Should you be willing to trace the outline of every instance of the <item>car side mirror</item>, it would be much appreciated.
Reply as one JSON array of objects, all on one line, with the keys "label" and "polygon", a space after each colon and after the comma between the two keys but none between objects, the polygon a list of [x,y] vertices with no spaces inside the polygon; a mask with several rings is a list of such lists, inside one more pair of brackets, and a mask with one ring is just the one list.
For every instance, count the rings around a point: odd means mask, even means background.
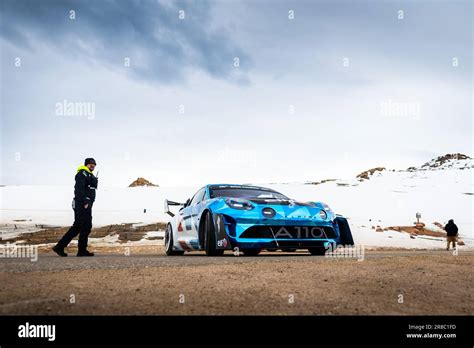
[{"label": "car side mirror", "polygon": [[191,201],[192,200],[188,198],[186,201],[185,205],[184,206],[184,207],[188,207]]}]

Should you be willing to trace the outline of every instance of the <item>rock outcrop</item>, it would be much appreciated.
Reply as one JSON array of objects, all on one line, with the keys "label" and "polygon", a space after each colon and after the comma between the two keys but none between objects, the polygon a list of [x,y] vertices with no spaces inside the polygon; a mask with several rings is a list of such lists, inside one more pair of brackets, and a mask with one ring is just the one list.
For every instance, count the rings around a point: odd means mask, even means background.
[{"label": "rock outcrop", "polygon": [[159,185],[156,185],[149,181],[144,178],[140,177],[139,177],[128,186],[131,187],[146,186],[155,187],[159,187]]},{"label": "rock outcrop", "polygon": [[373,175],[377,172],[381,172],[385,170],[387,168],[383,167],[376,167],[363,172],[357,175],[357,178],[362,181],[363,180],[367,180]]}]

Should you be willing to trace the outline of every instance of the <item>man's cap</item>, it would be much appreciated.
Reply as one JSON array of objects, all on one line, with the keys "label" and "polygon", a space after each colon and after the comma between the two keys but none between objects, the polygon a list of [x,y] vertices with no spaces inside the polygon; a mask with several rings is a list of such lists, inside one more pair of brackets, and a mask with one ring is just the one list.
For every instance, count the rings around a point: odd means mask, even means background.
[{"label": "man's cap", "polygon": [[97,165],[96,164],[96,162],[94,158],[86,158],[84,162],[84,165],[93,164]]}]

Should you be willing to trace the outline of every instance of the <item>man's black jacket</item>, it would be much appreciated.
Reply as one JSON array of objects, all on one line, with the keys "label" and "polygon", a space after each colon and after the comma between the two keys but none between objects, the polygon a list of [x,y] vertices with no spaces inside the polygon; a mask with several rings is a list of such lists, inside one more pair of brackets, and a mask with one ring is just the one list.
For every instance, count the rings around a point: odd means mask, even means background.
[{"label": "man's black jacket", "polygon": [[447,232],[447,236],[456,236],[458,232],[458,228],[457,227],[454,223],[455,222],[448,222],[448,223],[445,227],[445,231]]},{"label": "man's black jacket", "polygon": [[74,198],[75,202],[75,206],[82,206],[88,203],[92,204],[95,200],[97,186],[98,184],[98,179],[84,166],[80,166],[75,177]]}]

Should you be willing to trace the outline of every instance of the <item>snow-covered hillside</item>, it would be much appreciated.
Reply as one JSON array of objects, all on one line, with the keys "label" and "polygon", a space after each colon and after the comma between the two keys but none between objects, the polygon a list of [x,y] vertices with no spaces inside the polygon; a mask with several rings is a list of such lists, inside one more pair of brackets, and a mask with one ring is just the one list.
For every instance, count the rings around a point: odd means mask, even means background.
[{"label": "snow-covered hillside", "polygon": [[390,246],[437,247],[441,246],[438,240],[426,239],[431,237],[418,237],[414,240],[408,235],[393,231],[376,232],[372,227],[407,226],[412,226],[416,218],[417,211],[421,214],[421,219],[429,228],[437,230],[434,221],[445,225],[449,219],[454,219],[460,230],[460,235],[468,245],[474,246],[473,223],[473,197],[472,170],[458,171],[397,172],[385,171],[361,182],[354,180],[337,180],[318,185],[270,185],[274,188],[290,196],[305,200],[315,199],[323,201],[330,205],[333,210],[349,218],[357,242],[369,245]]},{"label": "snow-covered hillside", "polygon": [[[473,160],[469,158],[451,158],[438,165],[436,159],[427,163],[431,164],[400,171],[390,170],[375,171],[367,179],[353,178],[346,180],[339,179],[318,184],[293,183],[289,184],[269,184],[264,186],[273,188],[294,199],[305,201],[323,201],[330,205],[335,211],[349,218],[356,242],[370,246],[415,247],[444,247],[444,239],[419,235],[413,239],[409,234],[395,231],[378,232],[373,228],[380,226],[379,230],[391,226],[411,226],[415,220],[416,212],[421,213],[421,219],[428,228],[437,229],[433,222],[444,224],[450,219],[454,219],[460,230],[460,235],[468,247],[474,247],[473,222]],[[158,221],[167,221],[167,216],[163,212],[163,202],[165,198],[177,201],[186,201],[199,187],[154,187],[110,188],[104,187],[99,189],[93,211],[93,221],[95,226],[133,222],[151,223]],[[59,226],[67,226],[73,222],[73,213],[71,208],[72,187],[20,186],[0,187],[1,205],[0,224],[15,224],[25,226],[40,224]]]}]

